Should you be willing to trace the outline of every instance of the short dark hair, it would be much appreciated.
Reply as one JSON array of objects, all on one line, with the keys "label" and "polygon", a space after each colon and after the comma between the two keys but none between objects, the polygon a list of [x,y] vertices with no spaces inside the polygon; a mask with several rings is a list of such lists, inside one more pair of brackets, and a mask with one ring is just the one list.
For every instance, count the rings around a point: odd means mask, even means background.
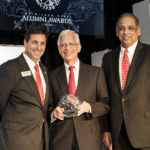
[{"label": "short dark hair", "polygon": [[128,16],[134,18],[136,26],[140,27],[140,23],[139,20],[134,14],[130,13],[123,13],[118,19],[117,23],[116,24],[116,28],[117,28],[120,20],[124,17]]},{"label": "short dark hair", "polygon": [[44,34],[46,37],[46,42],[48,39],[48,31],[46,30],[47,29],[42,26],[36,25],[31,25],[26,32],[24,39],[25,39],[27,43],[30,39],[32,33],[33,34]]}]

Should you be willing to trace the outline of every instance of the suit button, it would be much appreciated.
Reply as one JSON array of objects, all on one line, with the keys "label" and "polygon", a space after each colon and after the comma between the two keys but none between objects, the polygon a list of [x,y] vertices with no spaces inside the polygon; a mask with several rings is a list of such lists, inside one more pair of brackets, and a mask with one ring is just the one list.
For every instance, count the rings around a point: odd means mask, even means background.
[{"label": "suit button", "polygon": [[125,102],[127,100],[123,99],[122,98],[122,102]]},{"label": "suit button", "polygon": [[39,128],[42,129],[43,125],[40,125]]},{"label": "suit button", "polygon": [[123,117],[123,116],[121,112],[119,116],[122,117]]}]

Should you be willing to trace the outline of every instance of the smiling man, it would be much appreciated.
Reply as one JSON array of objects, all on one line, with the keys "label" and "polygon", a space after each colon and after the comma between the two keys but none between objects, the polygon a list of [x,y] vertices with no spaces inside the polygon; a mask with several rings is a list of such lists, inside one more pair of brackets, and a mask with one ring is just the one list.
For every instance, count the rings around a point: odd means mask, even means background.
[{"label": "smiling man", "polygon": [[[55,69],[50,75],[50,79],[52,90],[53,97],[53,101],[50,102],[53,110],[52,115],[52,120],[50,136],[50,148],[53,150],[101,150],[100,134],[100,130],[99,117],[104,115],[108,113],[109,109],[108,102],[108,97],[104,74],[102,69],[82,63],[78,58],[78,54],[81,50],[81,46],[78,34],[71,30],[65,30],[60,33],[58,40],[58,46],[59,52],[64,61],[63,65]],[[58,106],[58,103],[61,97],[69,93],[72,94],[72,97],[76,96],[82,101],[78,108],[78,114],[74,117],[66,118],[63,113],[64,109]]]},{"label": "smiling man", "polygon": [[47,69],[40,61],[41,56],[43,55],[45,51],[48,34],[44,27],[33,25],[28,29],[25,35],[24,44],[25,48],[25,52],[17,58],[9,61],[5,63],[0,66],[0,149],[3,150],[49,150],[48,129],[48,122],[47,124],[48,111],[49,87],[48,82]]},{"label": "smiling man", "polygon": [[139,21],[137,17],[130,13],[126,13],[121,15],[116,25],[116,34],[119,39],[121,43],[119,48],[117,48],[106,54],[103,58],[103,67],[106,78],[107,84],[109,90],[110,102],[110,113],[108,117],[103,119],[104,123],[104,136],[103,140],[107,147],[111,150],[150,150],[150,93],[149,89],[150,85],[150,46],[145,44],[141,43],[138,39],[140,35],[140,26]]}]

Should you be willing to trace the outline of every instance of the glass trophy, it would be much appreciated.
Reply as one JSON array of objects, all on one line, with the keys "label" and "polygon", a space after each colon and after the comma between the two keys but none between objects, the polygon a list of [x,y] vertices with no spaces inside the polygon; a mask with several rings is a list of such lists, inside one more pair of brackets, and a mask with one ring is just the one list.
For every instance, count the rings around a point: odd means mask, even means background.
[{"label": "glass trophy", "polygon": [[78,107],[81,103],[81,102],[78,97],[75,96],[70,94],[69,94],[62,96],[62,97],[59,102],[58,105],[59,107],[64,108],[64,112],[63,113],[65,117],[73,117],[77,116],[78,112]]}]

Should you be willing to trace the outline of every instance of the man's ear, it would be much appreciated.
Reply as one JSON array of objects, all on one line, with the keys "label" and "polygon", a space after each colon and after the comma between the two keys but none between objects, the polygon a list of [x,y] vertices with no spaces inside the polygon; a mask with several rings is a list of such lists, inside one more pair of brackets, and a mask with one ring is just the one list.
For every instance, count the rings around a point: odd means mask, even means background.
[{"label": "man's ear", "polygon": [[27,44],[27,42],[24,38],[24,46],[28,45]]},{"label": "man's ear", "polygon": [[78,48],[78,53],[80,53],[82,47],[80,43],[78,46],[77,44]]},{"label": "man's ear", "polygon": [[138,30],[137,33],[138,31],[138,36],[142,35],[141,34],[141,28],[139,26],[137,30]]},{"label": "man's ear", "polygon": [[59,56],[60,55],[60,51],[58,47]]},{"label": "man's ear", "polygon": [[118,38],[118,29],[116,27],[116,35]]}]

